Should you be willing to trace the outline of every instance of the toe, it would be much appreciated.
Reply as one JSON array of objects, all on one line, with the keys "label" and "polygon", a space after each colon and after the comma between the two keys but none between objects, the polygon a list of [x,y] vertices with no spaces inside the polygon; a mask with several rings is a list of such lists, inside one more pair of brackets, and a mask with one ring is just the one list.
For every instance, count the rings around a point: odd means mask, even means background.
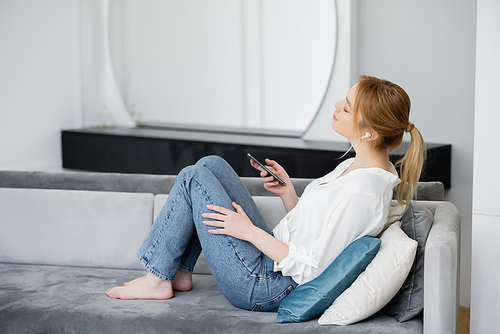
[{"label": "toe", "polygon": [[116,288],[111,288],[107,290],[106,294],[110,297],[116,299],[120,298],[119,297],[118,292],[117,294]]}]

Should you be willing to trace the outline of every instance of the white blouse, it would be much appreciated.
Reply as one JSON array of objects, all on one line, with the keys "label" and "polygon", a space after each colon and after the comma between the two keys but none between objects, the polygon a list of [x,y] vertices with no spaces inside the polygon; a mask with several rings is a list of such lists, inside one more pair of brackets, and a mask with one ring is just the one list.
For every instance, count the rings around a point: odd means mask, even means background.
[{"label": "white blouse", "polygon": [[400,181],[395,170],[391,173],[379,168],[366,168],[354,170],[343,176],[338,177],[352,164],[354,157],[343,162],[327,175],[312,182],[308,185],[296,206],[289,212],[273,230],[274,236],[281,241],[289,245],[289,255],[278,264],[275,261],[274,270],[281,271],[283,275],[290,276],[299,284],[305,283],[320,275],[351,242],[365,235],[376,236],[381,232],[387,221],[391,200],[393,196],[393,189]]}]

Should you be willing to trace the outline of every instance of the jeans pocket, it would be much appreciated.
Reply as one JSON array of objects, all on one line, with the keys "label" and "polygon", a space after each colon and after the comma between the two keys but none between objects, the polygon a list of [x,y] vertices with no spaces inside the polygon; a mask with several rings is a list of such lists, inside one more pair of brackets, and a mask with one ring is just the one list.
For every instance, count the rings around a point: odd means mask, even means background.
[{"label": "jeans pocket", "polygon": [[295,287],[292,285],[290,285],[281,293],[275,297],[267,301],[261,302],[256,303],[251,310],[253,311],[268,312],[273,312],[278,310],[279,306],[284,298],[293,291]]}]

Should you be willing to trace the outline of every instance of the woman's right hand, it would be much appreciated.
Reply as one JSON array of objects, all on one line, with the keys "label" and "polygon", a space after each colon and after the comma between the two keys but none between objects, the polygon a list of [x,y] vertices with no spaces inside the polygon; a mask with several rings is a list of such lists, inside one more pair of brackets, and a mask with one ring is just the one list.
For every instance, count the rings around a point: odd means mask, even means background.
[{"label": "woman's right hand", "polygon": [[280,196],[281,197],[287,211],[287,212],[291,210],[296,204],[298,200],[295,190],[289,176],[281,165],[279,165],[275,160],[265,159],[266,167],[274,173],[288,185],[285,186],[281,185],[275,178],[262,168],[258,164],[252,160],[250,160],[252,167],[262,172],[260,174],[264,181],[264,188],[269,191]]}]

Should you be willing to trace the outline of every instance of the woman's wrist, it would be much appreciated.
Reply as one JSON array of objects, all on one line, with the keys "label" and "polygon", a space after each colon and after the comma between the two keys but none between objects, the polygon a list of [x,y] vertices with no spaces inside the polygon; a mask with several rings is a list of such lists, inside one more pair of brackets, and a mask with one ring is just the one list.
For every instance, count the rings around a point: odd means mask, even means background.
[{"label": "woman's wrist", "polygon": [[297,196],[294,188],[293,187],[289,189],[286,192],[281,195],[281,198],[287,212],[288,212],[293,209],[296,205],[298,201],[298,196]]},{"label": "woman's wrist", "polygon": [[259,236],[259,232],[262,231],[260,228],[254,225],[253,226],[249,231],[246,238],[245,237],[245,241],[247,241],[255,245],[255,242],[258,240]]},{"label": "woman's wrist", "polygon": [[273,260],[278,263],[279,263],[288,255],[289,249],[288,245],[280,241],[265,231],[257,227],[255,227],[254,231],[249,236],[247,241],[251,243],[261,251]]}]

